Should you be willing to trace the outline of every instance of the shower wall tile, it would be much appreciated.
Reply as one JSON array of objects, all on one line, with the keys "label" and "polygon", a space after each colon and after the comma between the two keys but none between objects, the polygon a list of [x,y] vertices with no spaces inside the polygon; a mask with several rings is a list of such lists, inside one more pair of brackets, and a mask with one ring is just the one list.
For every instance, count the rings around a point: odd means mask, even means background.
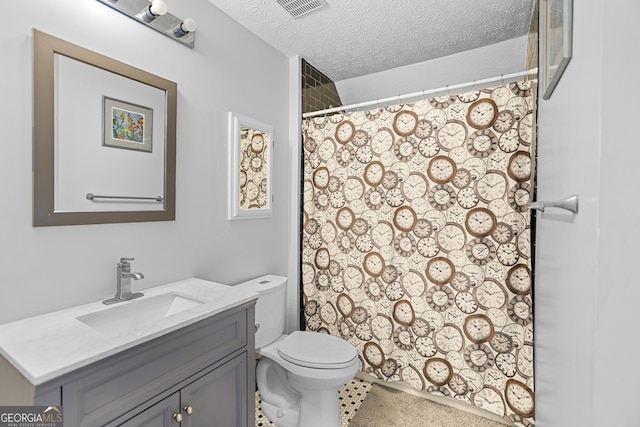
[{"label": "shower wall tile", "polygon": [[302,62],[302,97],[303,113],[317,111],[342,105],[340,98],[334,83],[330,78],[325,75],[303,59]]}]

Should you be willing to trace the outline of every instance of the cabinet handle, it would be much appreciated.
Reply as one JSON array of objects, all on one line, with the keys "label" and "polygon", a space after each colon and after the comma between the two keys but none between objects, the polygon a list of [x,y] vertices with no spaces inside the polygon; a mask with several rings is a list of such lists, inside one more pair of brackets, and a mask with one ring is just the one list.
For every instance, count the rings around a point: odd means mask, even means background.
[{"label": "cabinet handle", "polygon": [[190,416],[193,412],[193,410],[192,406],[188,405],[187,405],[183,408],[185,412],[185,413]]},{"label": "cabinet handle", "polygon": [[173,416],[174,420],[178,423],[181,423],[183,419],[182,414],[177,412],[173,414]]}]

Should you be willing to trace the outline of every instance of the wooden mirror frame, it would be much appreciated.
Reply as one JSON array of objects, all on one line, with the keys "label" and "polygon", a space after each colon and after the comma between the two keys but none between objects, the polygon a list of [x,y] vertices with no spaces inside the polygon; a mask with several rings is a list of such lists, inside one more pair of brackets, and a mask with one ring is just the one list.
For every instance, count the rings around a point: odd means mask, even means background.
[{"label": "wooden mirror frame", "polygon": [[[34,95],[33,118],[34,122],[33,163],[33,227],[91,224],[120,223],[175,220],[176,136],[177,96],[177,87],[176,83],[44,33],[33,29],[34,79]],[[156,88],[165,92],[165,106],[166,120],[165,137],[163,210],[143,211],[55,212],[55,105],[55,84],[54,59],[55,53]]]}]

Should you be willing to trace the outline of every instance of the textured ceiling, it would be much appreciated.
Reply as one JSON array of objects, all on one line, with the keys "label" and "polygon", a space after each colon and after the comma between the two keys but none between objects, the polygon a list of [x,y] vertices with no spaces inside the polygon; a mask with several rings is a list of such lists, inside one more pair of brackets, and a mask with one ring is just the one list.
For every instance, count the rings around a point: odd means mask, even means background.
[{"label": "textured ceiling", "polygon": [[533,7],[533,0],[327,0],[328,6],[300,18],[295,19],[274,0],[208,0],[213,4],[274,47],[288,56],[299,55],[335,81],[359,76],[419,62],[493,44],[526,35],[529,29]]}]

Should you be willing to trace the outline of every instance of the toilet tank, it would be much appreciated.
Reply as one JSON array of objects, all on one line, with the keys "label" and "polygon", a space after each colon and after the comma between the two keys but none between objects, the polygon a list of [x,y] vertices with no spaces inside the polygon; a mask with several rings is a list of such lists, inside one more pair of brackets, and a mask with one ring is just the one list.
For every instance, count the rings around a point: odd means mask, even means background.
[{"label": "toilet tank", "polygon": [[285,329],[286,307],[286,288],[287,278],[282,276],[266,275],[236,285],[257,293],[258,297],[255,307],[255,322],[259,325],[255,339],[255,345],[256,349],[261,348],[274,341],[283,334]]}]

